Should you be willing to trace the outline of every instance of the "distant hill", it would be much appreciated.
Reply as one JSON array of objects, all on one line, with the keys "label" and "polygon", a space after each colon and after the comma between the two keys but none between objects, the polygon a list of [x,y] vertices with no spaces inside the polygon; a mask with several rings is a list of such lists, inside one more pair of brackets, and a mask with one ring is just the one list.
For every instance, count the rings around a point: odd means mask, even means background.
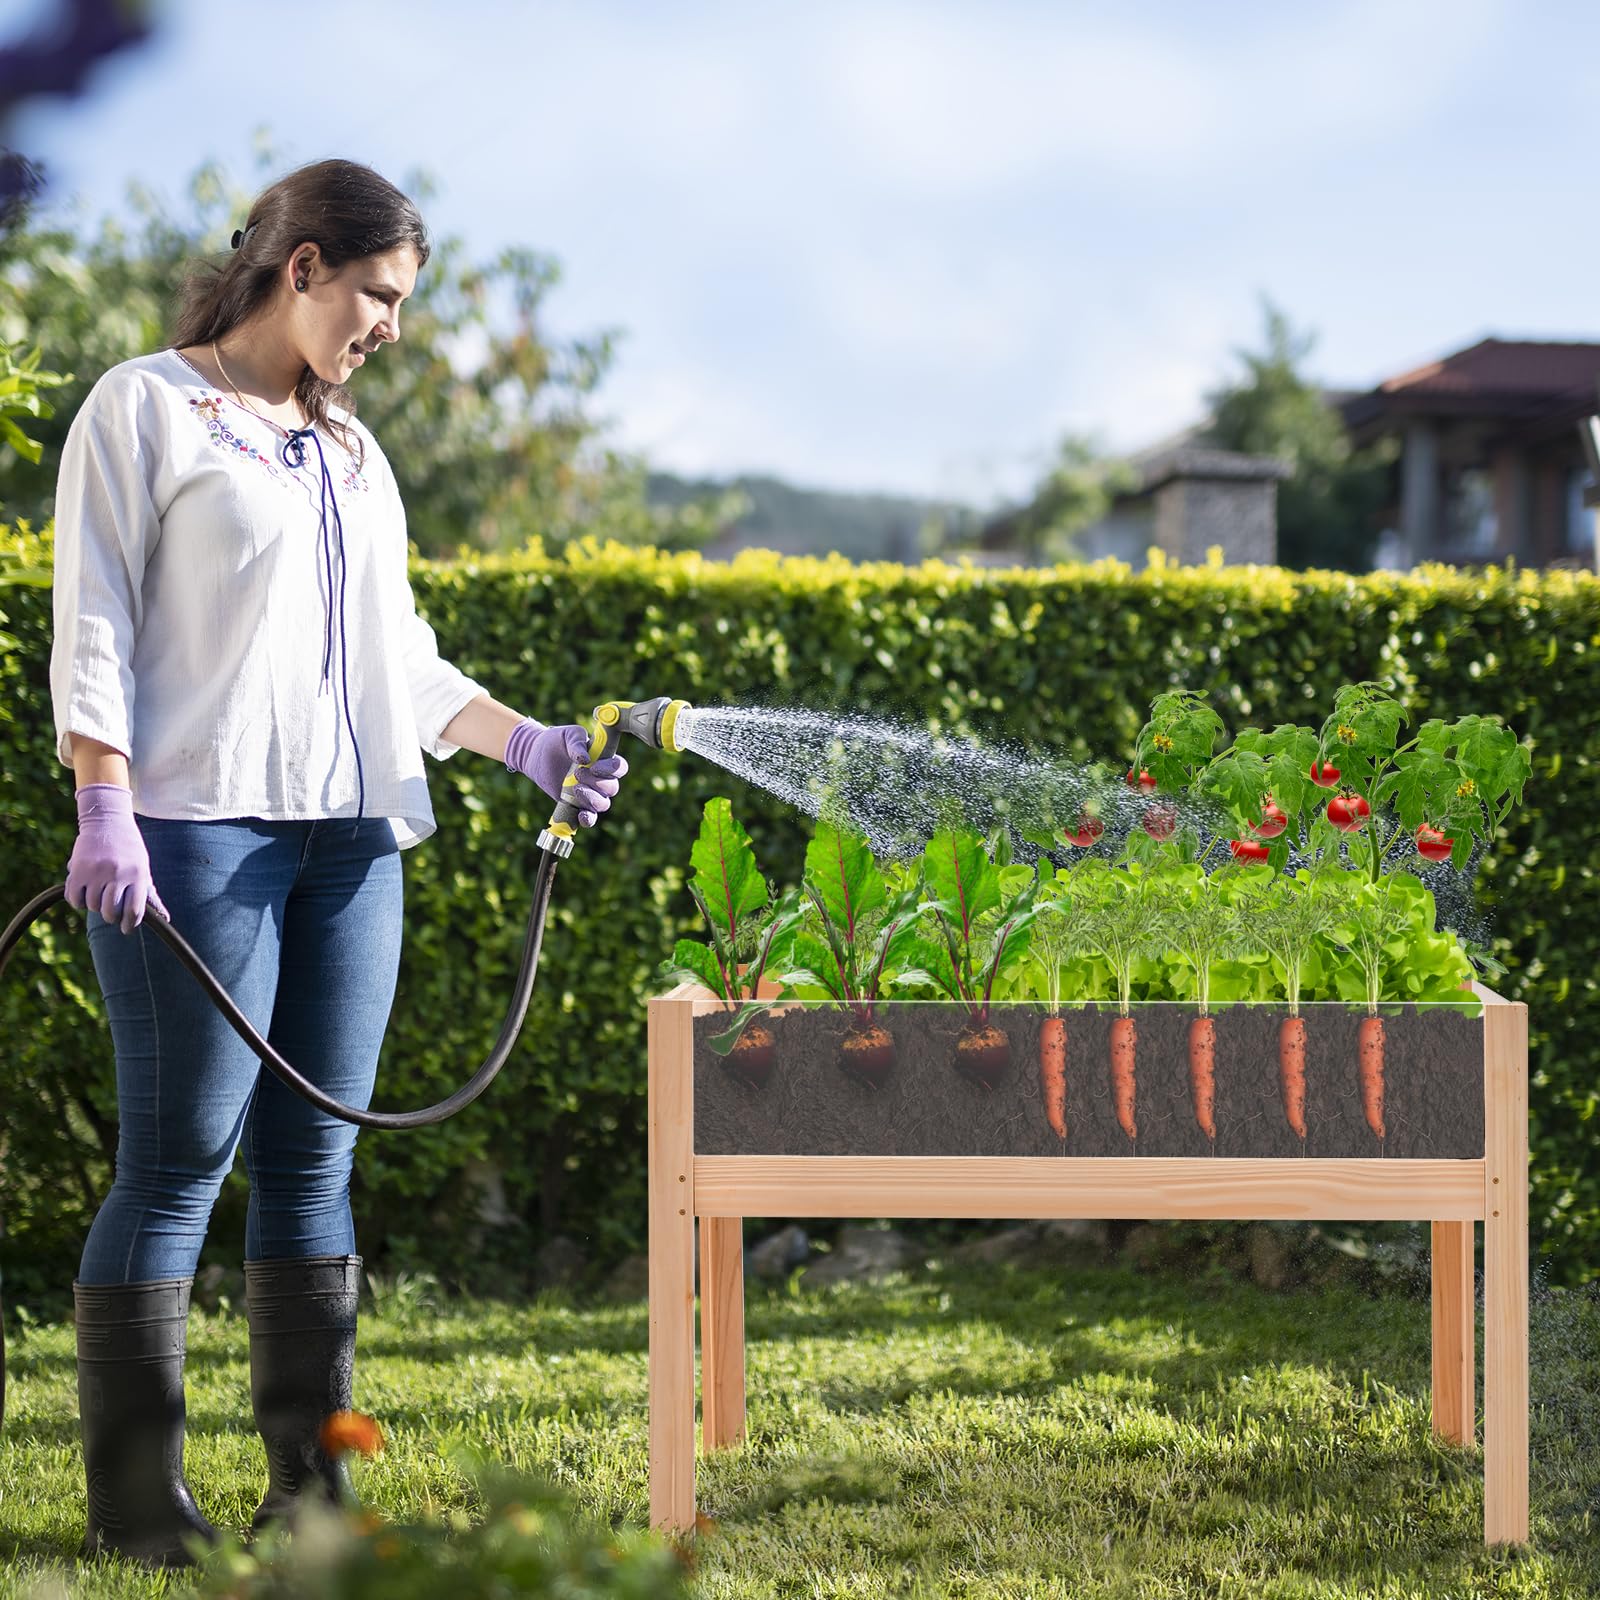
[{"label": "distant hill", "polygon": [[[722,495],[731,489],[741,492],[750,503],[747,512],[703,550],[707,555],[723,559],[749,547],[771,548],[786,554],[824,554],[835,551],[853,560],[892,560],[912,563],[955,539],[973,540],[983,519],[974,509],[959,504],[877,494],[858,494],[801,488],[768,476],[742,476],[727,480],[686,479],[665,473],[651,473],[646,480],[649,503],[671,509],[692,500]],[[943,534],[923,531],[936,522],[943,526]]]}]

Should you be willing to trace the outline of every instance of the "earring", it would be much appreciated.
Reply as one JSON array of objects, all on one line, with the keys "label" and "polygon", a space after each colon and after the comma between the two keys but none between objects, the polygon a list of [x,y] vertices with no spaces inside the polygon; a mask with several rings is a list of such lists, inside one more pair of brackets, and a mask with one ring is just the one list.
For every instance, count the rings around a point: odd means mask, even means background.
[{"label": "earring", "polygon": [[306,280],[302,278],[295,279],[295,287],[297,291],[303,292],[307,289],[307,284]]}]

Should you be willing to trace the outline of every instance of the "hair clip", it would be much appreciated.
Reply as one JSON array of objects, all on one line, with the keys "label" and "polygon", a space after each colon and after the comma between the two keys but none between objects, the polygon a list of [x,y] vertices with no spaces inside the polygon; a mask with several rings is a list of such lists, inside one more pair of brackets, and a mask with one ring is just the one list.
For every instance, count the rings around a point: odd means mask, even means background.
[{"label": "hair clip", "polygon": [[246,230],[235,230],[232,236],[231,245],[234,250],[238,250],[249,241],[250,237],[254,234],[260,223],[250,225]]}]

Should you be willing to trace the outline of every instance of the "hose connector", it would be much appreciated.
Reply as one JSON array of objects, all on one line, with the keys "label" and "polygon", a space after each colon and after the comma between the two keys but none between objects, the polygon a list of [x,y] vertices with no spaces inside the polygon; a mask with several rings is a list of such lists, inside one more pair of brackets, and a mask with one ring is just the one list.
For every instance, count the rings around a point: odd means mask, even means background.
[{"label": "hose connector", "polygon": [[581,769],[615,753],[623,734],[629,734],[649,746],[677,753],[684,748],[679,736],[679,715],[691,709],[687,701],[664,696],[642,702],[610,701],[594,708],[595,727],[586,760],[574,764],[563,782],[563,795],[538,839],[538,847],[564,859],[571,854],[576,838],[578,807],[565,797],[577,787]]}]

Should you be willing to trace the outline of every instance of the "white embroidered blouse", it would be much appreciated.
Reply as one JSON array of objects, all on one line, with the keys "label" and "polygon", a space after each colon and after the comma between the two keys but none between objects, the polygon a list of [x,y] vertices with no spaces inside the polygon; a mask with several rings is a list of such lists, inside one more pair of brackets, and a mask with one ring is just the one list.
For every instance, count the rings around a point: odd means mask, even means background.
[{"label": "white embroidered blouse", "polygon": [[128,755],[134,811],[150,817],[183,819],[389,817],[402,849],[436,831],[421,754],[453,755],[441,732],[482,687],[438,656],[434,631],[416,613],[408,577],[405,515],[392,470],[369,429],[339,414],[366,446],[361,468],[326,429],[299,439],[301,465],[285,461],[283,434],[213,388],[177,351],[166,350],[118,364],[96,383],[73,422],[63,449],[57,496],[51,689],[59,759],[70,766],[69,732],[99,740]]}]

